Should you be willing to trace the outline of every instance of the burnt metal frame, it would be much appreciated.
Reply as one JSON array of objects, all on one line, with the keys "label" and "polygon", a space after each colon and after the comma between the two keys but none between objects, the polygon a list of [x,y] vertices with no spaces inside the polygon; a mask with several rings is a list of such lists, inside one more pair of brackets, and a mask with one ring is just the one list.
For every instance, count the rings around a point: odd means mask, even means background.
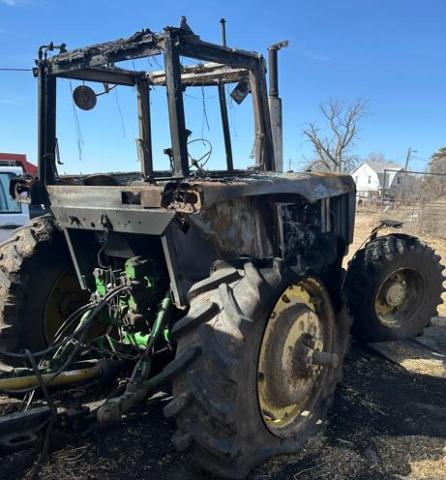
[{"label": "burnt metal frame", "polygon": [[[174,166],[173,177],[186,177],[190,174],[187,147],[187,138],[183,100],[183,88],[192,85],[218,85],[220,106],[224,102],[224,84],[248,77],[253,100],[256,138],[256,163],[262,170],[275,171],[274,152],[267,96],[264,58],[257,53],[237,50],[203,41],[187,29],[168,27],[159,35],[145,29],[129,38],[70,51],[65,51],[52,57],[38,59],[35,74],[39,78],[38,148],[39,179],[43,187],[56,181],[55,151],[56,147],[56,77],[68,78],[132,86],[136,86],[137,93],[140,139],[138,143],[142,174],[147,178],[157,174],[153,170],[151,141],[149,95],[150,85],[165,84],[167,92],[169,117]],[[165,68],[164,78],[153,79],[145,72],[137,72],[114,67],[114,62],[164,54]],[[223,68],[219,72],[215,64],[201,72],[187,73],[187,67],[183,68],[180,62],[181,55],[207,62],[215,62]],[[233,171],[233,163],[227,112],[223,107],[221,112],[226,151],[227,171]]]}]

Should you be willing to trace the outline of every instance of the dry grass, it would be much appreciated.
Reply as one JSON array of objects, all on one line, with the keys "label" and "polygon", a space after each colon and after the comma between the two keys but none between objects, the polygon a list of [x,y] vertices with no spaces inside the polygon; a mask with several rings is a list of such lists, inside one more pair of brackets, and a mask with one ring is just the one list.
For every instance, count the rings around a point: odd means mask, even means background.
[{"label": "dry grass", "polygon": [[34,465],[29,469],[24,476],[24,480],[36,480],[36,478],[44,480],[91,480],[96,479],[107,480],[110,478],[109,474],[113,467],[112,463],[102,458],[97,458],[95,454],[95,449],[93,445],[86,444],[81,446],[66,448],[56,453],[46,462],[41,466],[36,469]]},{"label": "dry grass", "polygon": [[[361,475],[367,467],[368,461],[367,457],[352,448],[354,443],[350,441],[338,438],[335,442],[335,445],[330,445],[328,439],[324,435],[319,434],[308,442],[304,449],[297,454],[291,455],[283,455],[274,457],[259,469],[263,473],[260,475],[253,474],[248,480],[266,480],[280,478],[294,480],[313,480],[317,479],[338,480],[353,479]],[[290,465],[289,471],[283,476],[284,465]],[[309,458],[314,458],[311,462],[305,461]]]},{"label": "dry grass", "polygon": [[[446,452],[445,439],[420,436],[388,437],[383,436],[378,438],[374,439],[377,451],[382,463],[383,472],[389,475],[398,478],[410,480],[446,480]],[[407,477],[398,472],[404,471],[408,464],[410,468]]]}]

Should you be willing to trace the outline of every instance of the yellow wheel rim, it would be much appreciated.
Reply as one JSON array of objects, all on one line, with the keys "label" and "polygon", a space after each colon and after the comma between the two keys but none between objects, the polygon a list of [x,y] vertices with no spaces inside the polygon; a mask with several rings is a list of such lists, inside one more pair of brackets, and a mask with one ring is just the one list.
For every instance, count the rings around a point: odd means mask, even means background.
[{"label": "yellow wheel rim", "polygon": [[59,328],[68,316],[88,301],[89,293],[81,290],[75,272],[70,268],[61,274],[54,284],[47,298],[44,311],[43,331],[46,341],[49,343]]},{"label": "yellow wheel rim", "polygon": [[318,387],[323,379],[327,370],[326,366],[337,362],[337,356],[330,352],[332,344],[330,322],[325,318],[326,310],[331,308],[327,294],[321,284],[315,279],[308,278],[286,288],[280,296],[271,312],[263,337],[260,350],[257,373],[257,385],[259,405],[265,424],[274,432],[284,428],[300,417],[307,417],[311,415],[311,405],[318,395]]},{"label": "yellow wheel rim", "polygon": [[415,270],[409,269],[401,268],[387,276],[378,289],[374,304],[376,314],[383,324],[390,328],[398,325],[404,320],[407,313],[414,313],[422,304],[426,294],[426,284],[421,274]]}]

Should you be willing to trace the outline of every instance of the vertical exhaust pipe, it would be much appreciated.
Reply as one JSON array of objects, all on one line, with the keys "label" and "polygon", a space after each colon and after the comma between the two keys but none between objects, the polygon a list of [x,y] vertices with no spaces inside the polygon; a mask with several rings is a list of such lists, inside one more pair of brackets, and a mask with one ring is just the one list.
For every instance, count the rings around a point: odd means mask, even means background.
[{"label": "vertical exhaust pipe", "polygon": [[279,94],[278,71],[278,51],[282,48],[288,47],[289,41],[282,41],[272,45],[268,48],[269,58],[269,105],[274,149],[276,166],[276,171],[281,172],[283,171],[283,131],[282,108],[282,102]]},{"label": "vertical exhaust pipe", "polygon": [[221,41],[222,45],[226,47],[227,46],[226,35],[226,20],[225,18],[221,18],[220,20],[221,34]]},{"label": "vertical exhaust pipe", "polygon": [[[230,133],[228,113],[227,108],[225,88],[223,83],[219,83],[218,88],[220,108],[225,147],[226,157],[227,171],[234,171],[233,160],[231,138]],[[227,47],[226,30],[226,20],[222,17],[220,21],[221,33],[221,40],[222,46]]]}]

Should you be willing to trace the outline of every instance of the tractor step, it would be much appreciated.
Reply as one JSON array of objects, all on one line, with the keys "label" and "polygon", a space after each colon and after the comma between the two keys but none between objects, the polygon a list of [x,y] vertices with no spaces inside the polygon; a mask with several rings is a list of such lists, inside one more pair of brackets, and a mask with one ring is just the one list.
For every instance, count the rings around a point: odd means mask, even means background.
[{"label": "tractor step", "polygon": [[51,416],[51,411],[49,407],[39,407],[28,411],[22,412],[22,411],[0,416],[0,455],[6,455],[26,449],[35,446],[38,440],[36,433],[40,426],[46,422]]}]

